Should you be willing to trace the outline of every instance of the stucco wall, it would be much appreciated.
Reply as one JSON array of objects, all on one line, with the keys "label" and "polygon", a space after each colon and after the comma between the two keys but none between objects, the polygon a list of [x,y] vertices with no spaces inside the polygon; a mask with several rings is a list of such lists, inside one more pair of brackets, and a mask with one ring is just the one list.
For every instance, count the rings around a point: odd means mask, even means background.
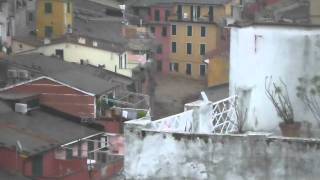
[{"label": "stucco wall", "polygon": [[[170,38],[171,34],[171,25],[163,24],[166,22],[165,19],[165,12],[166,10],[170,10],[170,8],[166,6],[153,6],[155,7],[151,7],[150,11],[151,11],[149,18],[150,21],[153,21],[155,17],[154,15],[156,10],[159,10],[160,14],[160,22],[162,23],[156,23],[150,26],[151,28],[151,26],[155,28],[155,32],[154,33],[155,37],[159,44],[161,44],[162,48],[162,53],[155,53],[155,59],[161,61],[162,65],[162,71],[165,75],[166,74],[169,72],[169,54],[171,50]],[[166,36],[162,36],[162,28],[165,27],[167,28],[167,34]]]},{"label": "stucco wall", "polygon": [[127,69],[119,69],[119,54],[94,48],[88,47],[82,45],[67,43],[62,43],[60,44],[55,44],[48,46],[43,46],[37,49],[36,52],[43,53],[43,54],[48,56],[55,55],[57,49],[62,49],[64,52],[64,60],[70,62],[74,62],[79,64],[81,59],[85,61],[88,60],[90,65],[91,64],[96,66],[101,65],[105,65],[105,69],[114,72],[116,71],[117,73],[130,77],[132,77],[132,70],[128,68],[134,68],[131,66],[138,66],[135,64],[130,64]]},{"label": "stucco wall", "polygon": [[208,87],[215,86],[228,83],[229,81],[229,61],[227,57],[223,57],[219,56],[221,57],[217,57],[210,59],[210,61],[208,67],[208,72],[207,85]]},{"label": "stucco wall", "polygon": [[283,139],[275,137],[240,135],[215,135],[170,133],[150,131],[140,131],[138,127],[143,128],[144,124],[127,123],[125,127],[125,165],[124,172],[127,179],[199,179],[222,180],[289,180],[298,180],[302,179],[311,180],[317,180],[320,174],[319,168],[320,164],[319,155],[320,140],[314,140]]},{"label": "stucco wall", "polygon": [[[67,32],[68,23],[71,27],[73,23],[72,18],[73,6],[72,1],[68,0],[69,1],[51,1],[52,3],[52,13],[48,14],[45,13],[45,3],[49,1],[42,0],[37,1],[37,35],[40,39],[45,37],[45,26],[52,26],[53,28],[53,32],[52,37],[55,38],[59,37]],[[70,2],[70,13],[67,13],[67,2]]]},{"label": "stucco wall", "polygon": [[310,15],[311,23],[314,24],[318,24],[319,26],[320,22],[320,1],[318,0],[309,0],[310,2]]},{"label": "stucco wall", "polygon": [[[218,33],[219,35],[219,30],[217,26],[213,24],[191,23],[177,22],[173,24],[177,26],[176,27],[177,34],[171,36],[170,48],[171,50],[171,42],[176,42],[176,52],[174,53],[170,52],[169,56],[171,63],[179,63],[179,70],[178,74],[186,76],[190,76],[186,74],[186,64],[192,64],[191,77],[196,79],[205,78],[200,76],[200,65],[203,64],[202,59],[202,55],[200,55],[200,44],[205,44],[205,51],[207,52],[213,49],[217,48],[217,42],[219,38]],[[192,54],[187,54],[187,43],[192,43]],[[206,27],[206,37],[201,37],[201,26]],[[192,26],[192,36],[187,36],[187,27],[188,25]]]},{"label": "stucco wall", "polygon": [[35,47],[21,42],[15,41],[17,40],[13,40],[12,43],[12,52],[13,54],[22,52],[29,51],[35,49]]},{"label": "stucco wall", "polygon": [[279,77],[285,82],[288,88],[289,94],[293,107],[296,121],[305,121],[312,124],[314,132],[318,131],[318,123],[296,95],[296,89],[299,83],[298,80],[299,77],[310,77],[319,73],[320,61],[320,28],[311,28],[280,26],[251,26],[253,27],[236,28],[232,28],[231,37],[230,68],[230,94],[234,95],[236,90],[244,90],[248,92],[245,101],[247,105],[248,111],[247,129],[257,131],[261,130],[268,131],[279,131],[278,124],[281,120],[277,115],[274,107],[265,94],[265,80],[266,76],[273,76],[273,80],[279,84]]}]

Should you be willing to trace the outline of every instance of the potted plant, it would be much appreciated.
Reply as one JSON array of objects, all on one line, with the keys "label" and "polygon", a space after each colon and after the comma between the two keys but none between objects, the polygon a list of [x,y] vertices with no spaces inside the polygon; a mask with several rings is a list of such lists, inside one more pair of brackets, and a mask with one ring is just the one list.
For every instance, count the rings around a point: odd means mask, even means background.
[{"label": "potted plant", "polygon": [[246,108],[245,107],[243,102],[239,96],[236,96],[235,100],[234,101],[233,106],[235,111],[236,119],[237,132],[240,134],[241,134],[245,133],[244,128],[245,122],[246,124],[247,117],[247,113],[248,109]]},{"label": "potted plant", "polygon": [[299,137],[300,135],[301,122],[295,122],[294,119],[294,114],[291,102],[288,93],[287,87],[285,83],[280,79],[280,85],[277,85],[274,81],[273,83],[272,77],[266,77],[265,82],[265,91],[267,96],[270,100],[276,109],[278,116],[284,121],[278,124],[281,130],[283,136],[294,137]]},{"label": "potted plant", "polygon": [[309,78],[299,78],[299,84],[297,87],[297,97],[300,98],[305,105],[308,109],[312,113],[314,117],[317,121],[320,128],[320,77],[319,75],[315,75],[314,77],[307,79]]}]

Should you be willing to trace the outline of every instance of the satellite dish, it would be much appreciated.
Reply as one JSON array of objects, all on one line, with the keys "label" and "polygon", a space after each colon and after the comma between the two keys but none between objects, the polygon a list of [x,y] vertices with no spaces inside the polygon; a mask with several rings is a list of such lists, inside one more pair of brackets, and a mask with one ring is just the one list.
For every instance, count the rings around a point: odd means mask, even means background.
[{"label": "satellite dish", "polygon": [[22,150],[22,146],[19,140],[17,140],[16,144],[16,148],[18,152],[22,152],[23,148]]}]

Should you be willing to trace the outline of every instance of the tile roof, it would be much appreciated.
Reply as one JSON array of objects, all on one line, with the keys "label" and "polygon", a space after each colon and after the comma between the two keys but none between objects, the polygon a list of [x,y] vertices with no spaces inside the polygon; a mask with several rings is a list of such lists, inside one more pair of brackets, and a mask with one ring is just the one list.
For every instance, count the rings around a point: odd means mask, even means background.
[{"label": "tile roof", "polygon": [[132,79],[100,68],[94,67],[90,65],[82,65],[74,63],[66,62],[54,57],[50,57],[34,53],[30,54],[24,54],[20,55],[8,56],[6,58],[7,61],[3,61],[3,63],[9,63],[9,66],[12,67],[24,69],[29,71],[33,73],[34,78],[42,76],[48,76],[53,78],[64,83],[90,93],[97,94],[107,91],[120,85],[128,85],[133,83]]},{"label": "tile roof", "polygon": [[157,4],[173,4],[177,3],[186,4],[202,4],[206,5],[207,4],[218,5],[222,5],[230,2],[232,0],[130,0],[127,4],[127,5],[135,7],[146,7]]},{"label": "tile roof", "polygon": [[31,156],[57,147],[64,144],[90,136],[96,134],[100,133],[100,132],[78,124],[61,117],[51,114],[42,109],[38,109],[32,111],[27,115],[18,114],[18,113],[11,111],[4,112],[0,113],[0,146],[8,148],[15,148],[17,141],[20,141],[22,148],[22,154],[27,156]]},{"label": "tile roof", "polygon": [[107,41],[110,42],[119,44],[124,46],[127,42],[127,41],[122,35],[122,19],[120,18],[107,17],[102,19],[88,20],[81,18],[74,17],[74,24],[73,33],[77,35],[81,35]]},{"label": "tile roof", "polygon": [[26,177],[21,176],[23,175],[11,173],[4,171],[0,170],[0,179],[3,180],[32,180]]}]

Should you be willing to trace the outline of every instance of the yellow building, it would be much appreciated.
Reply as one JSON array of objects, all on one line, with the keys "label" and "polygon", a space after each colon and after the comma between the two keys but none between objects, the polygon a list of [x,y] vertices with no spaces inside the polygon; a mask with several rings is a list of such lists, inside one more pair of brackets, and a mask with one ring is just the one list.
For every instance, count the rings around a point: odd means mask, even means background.
[{"label": "yellow building", "polygon": [[173,12],[177,12],[170,17],[171,25],[171,52],[169,56],[170,62],[170,69],[171,73],[177,74],[193,78],[194,79],[205,79],[208,69],[207,65],[202,61],[205,54],[209,51],[219,48],[220,42],[222,38],[221,33],[222,27],[225,22],[225,18],[231,16],[232,12],[232,0],[230,3],[224,4],[205,4],[201,3],[195,4],[175,4]]},{"label": "yellow building", "polygon": [[216,51],[214,56],[213,54],[212,54],[208,56],[206,60],[205,60],[208,65],[207,85],[209,87],[221,85],[223,84],[227,84],[229,81],[229,59],[228,55],[220,53]]},{"label": "yellow building", "polygon": [[311,23],[314,24],[320,24],[320,1],[318,0],[310,0],[310,15]]},{"label": "yellow building", "polygon": [[73,5],[72,0],[38,0],[37,3],[37,37],[42,39],[45,38],[56,38],[60,37],[65,34],[69,31],[71,31],[73,22]]}]

